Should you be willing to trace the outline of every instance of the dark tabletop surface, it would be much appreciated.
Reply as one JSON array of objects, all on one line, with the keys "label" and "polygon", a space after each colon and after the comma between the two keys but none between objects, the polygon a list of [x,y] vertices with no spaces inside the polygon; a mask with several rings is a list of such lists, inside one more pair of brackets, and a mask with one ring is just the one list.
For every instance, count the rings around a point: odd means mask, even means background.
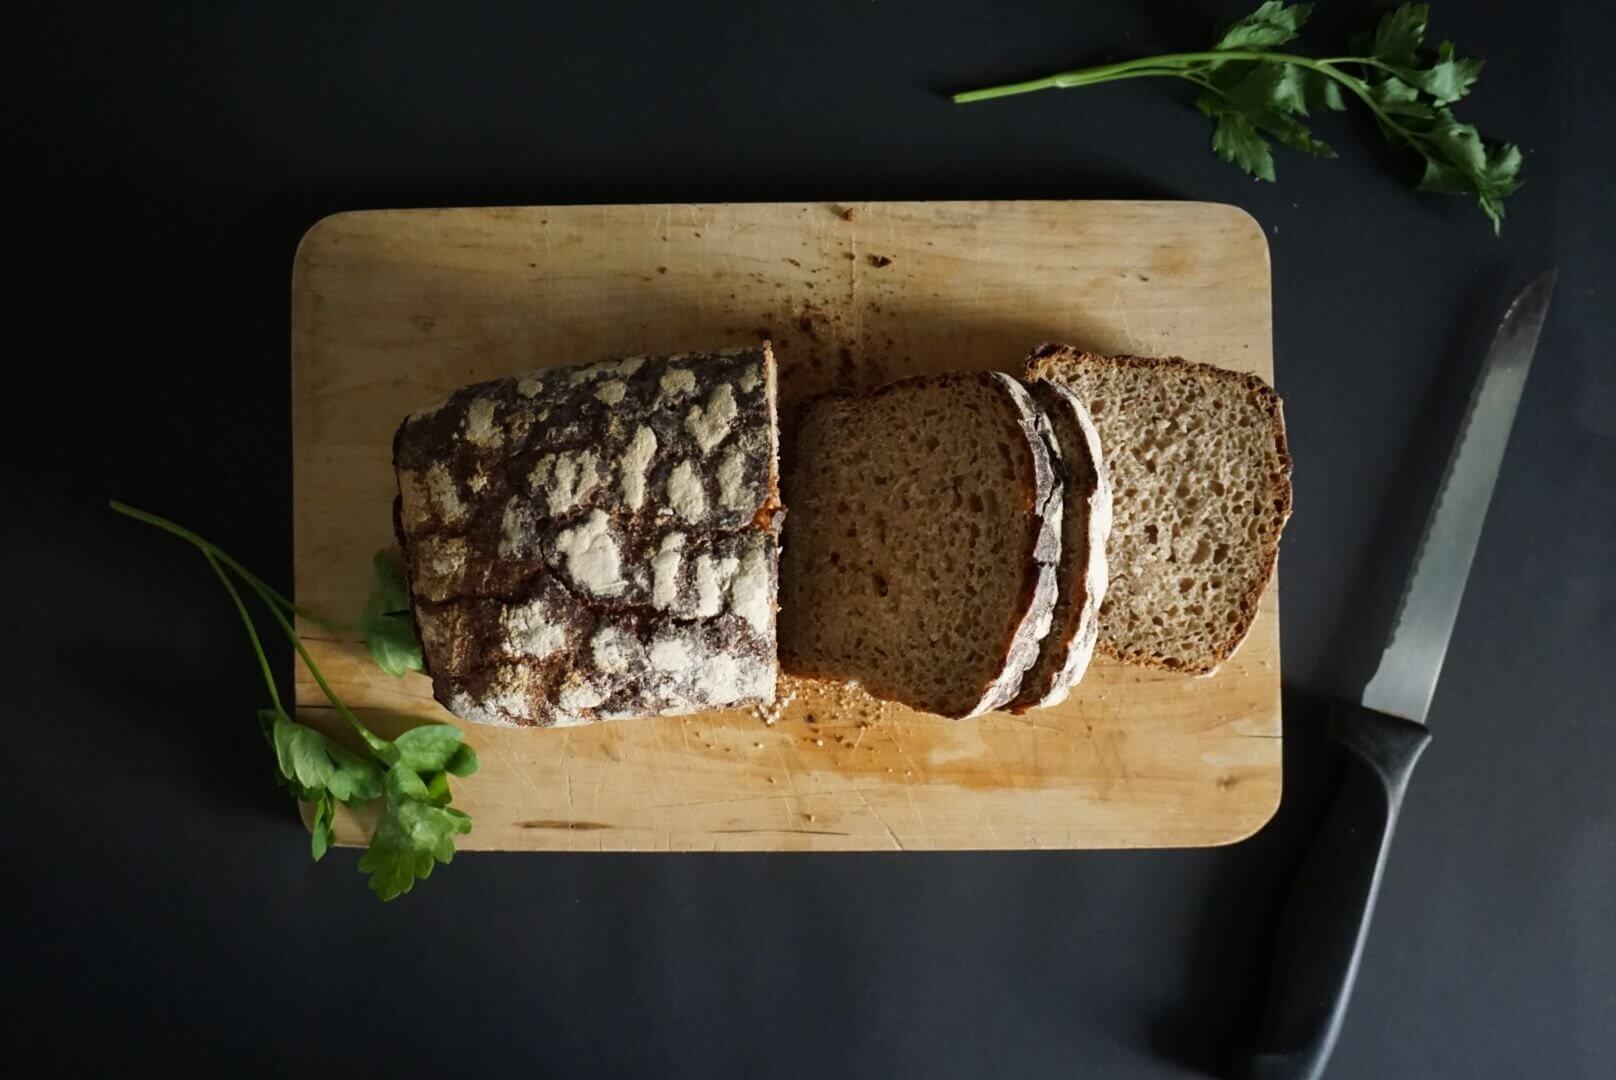
[{"label": "dark tabletop surface", "polygon": [[[1356,114],[1320,121],[1338,161],[1280,153],[1278,184],[1254,184],[1207,152],[1208,127],[1176,85],[1148,80],[956,110],[940,93],[1090,63],[1203,46],[1241,2],[858,3],[803,4],[381,5],[28,5],[7,32],[10,391],[0,557],[10,729],[6,1047],[40,1074],[170,1069],[183,1075],[489,1073],[548,1076],[1164,1077],[1198,1075],[1236,1043],[1256,1008],[1273,912],[1337,766],[1316,735],[1321,701],[1356,690],[1371,668],[1475,368],[1507,299],[1537,271],[1558,264],[1561,279],[1430,717],[1436,739],[1413,783],[1335,1077],[1609,1077],[1616,1051],[1616,367],[1608,4],[1438,2],[1434,28],[1489,64],[1462,116],[1525,147],[1526,167],[1501,240],[1466,201],[1410,192],[1411,165]],[[290,582],[288,270],[299,235],[321,215],[351,208],[560,202],[1013,198],[1200,198],[1247,207],[1272,244],[1276,368],[1296,459],[1296,510],[1283,548],[1286,800],[1277,820],[1248,842],[1208,851],[820,856],[467,856],[395,904],[377,903],[343,850],[314,867],[251,718],[264,693],[225,598],[192,551],[105,511],[113,495],[186,521],[280,584]],[[1334,52],[1384,5],[1325,2],[1303,49]]]}]

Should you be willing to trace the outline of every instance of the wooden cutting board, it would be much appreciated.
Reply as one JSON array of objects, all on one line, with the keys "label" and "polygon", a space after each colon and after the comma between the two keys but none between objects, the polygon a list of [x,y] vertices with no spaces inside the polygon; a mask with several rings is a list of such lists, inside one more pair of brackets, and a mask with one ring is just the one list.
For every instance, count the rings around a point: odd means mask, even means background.
[{"label": "wooden cutting board", "polygon": [[[781,363],[782,409],[832,385],[873,385],[906,374],[964,368],[1016,370],[1033,344],[1055,339],[1102,352],[1177,354],[1272,378],[1269,255],[1261,228],[1244,212],[1226,205],[1159,202],[959,202],[595,206],[357,212],[322,219],[302,239],[293,271],[293,440],[296,600],[311,609],[349,618],[363,607],[372,552],[391,544],[391,438],[400,418],[460,385],[544,366],[624,355],[722,347],[771,338]],[[783,682],[796,697],[774,719],[751,709],[530,732],[466,727],[484,765],[477,776],[457,783],[456,802],[475,816],[467,849],[699,850],[1021,849],[1213,845],[1243,839],[1271,817],[1282,786],[1277,588],[1269,589],[1250,639],[1216,677],[1196,679],[1096,662],[1069,701],[1054,709],[952,722],[877,703],[855,692]],[[390,678],[369,663],[361,646],[303,625],[314,657],[339,693],[382,731],[451,718],[432,699],[426,677]],[[301,718],[335,734],[341,728],[301,664],[296,692]],[[339,814],[338,840],[361,841],[365,823]]]}]

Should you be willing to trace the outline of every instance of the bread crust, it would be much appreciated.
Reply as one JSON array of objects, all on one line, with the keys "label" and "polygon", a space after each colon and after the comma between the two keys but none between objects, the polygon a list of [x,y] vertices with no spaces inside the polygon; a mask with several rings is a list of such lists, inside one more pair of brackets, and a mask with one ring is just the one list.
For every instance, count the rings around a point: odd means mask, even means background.
[{"label": "bread crust", "polygon": [[680,713],[773,700],[777,667],[775,602],[780,519],[776,379],[771,348],[765,343],[753,348],[617,360],[539,371],[462,388],[442,403],[403,420],[394,437],[395,531],[407,564],[411,607],[436,699],[463,720],[506,726],[542,726]]},{"label": "bread crust", "polygon": [[[1078,431],[1078,445],[1067,446],[1055,429],[1052,456],[1063,487],[1063,515],[1083,514],[1085,536],[1082,551],[1066,550],[1063,537],[1069,521],[1062,520],[1063,547],[1058,568],[1056,613],[1065,615],[1042,641],[1038,662],[1027,674],[1009,710],[1016,713],[1060,703],[1083,677],[1092,658],[1099,632],[1099,611],[1108,584],[1106,542],[1111,528],[1112,494],[1098,433],[1084,405],[1074,392],[1060,383],[1044,380],[1031,384],[1034,402],[1048,414],[1057,411]],[[1078,599],[1061,611],[1060,605],[1075,595]]]},{"label": "bread crust", "polygon": [[1005,666],[967,717],[1004,706],[1017,697],[1025,676],[1039,659],[1042,640],[1051,632],[1050,619],[1058,596],[1061,535],[1064,510],[1064,494],[1049,447],[1056,440],[1048,422],[1025,387],[1011,375],[991,371],[989,376],[1005,393],[1017,411],[1016,424],[1028,444],[1033,459],[1032,526],[1029,530],[1030,547],[1023,563],[1022,615],[1005,648]]},{"label": "bread crust", "polygon": [[1026,363],[1027,378],[1059,381],[1058,366],[1114,366],[1181,372],[1201,381],[1237,384],[1267,420],[1274,443],[1276,467],[1268,479],[1267,499],[1278,523],[1259,550],[1260,572],[1236,601],[1238,621],[1229,625],[1214,650],[1184,663],[1170,663],[1154,653],[1126,648],[1102,636],[1096,646],[1101,653],[1125,663],[1186,674],[1212,675],[1233,655],[1248,635],[1256,617],[1260,601],[1275,573],[1280,537],[1292,511],[1292,460],[1286,436],[1282,399],[1268,383],[1254,374],[1237,372],[1180,357],[1104,356],[1057,343],[1044,343],[1032,351]]}]

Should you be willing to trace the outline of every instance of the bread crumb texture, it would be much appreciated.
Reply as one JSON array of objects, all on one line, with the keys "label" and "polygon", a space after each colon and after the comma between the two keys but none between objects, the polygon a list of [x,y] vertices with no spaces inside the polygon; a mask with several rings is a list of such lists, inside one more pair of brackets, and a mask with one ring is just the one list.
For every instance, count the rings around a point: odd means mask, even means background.
[{"label": "bread crumb texture", "polygon": [[1174,358],[1102,357],[1051,344],[1035,351],[1029,361],[1029,376],[1055,380],[1073,389],[1085,403],[1097,429],[1113,489],[1113,523],[1107,547],[1110,578],[1100,616],[1100,648],[1119,660],[1198,675],[1212,673],[1236,650],[1249,631],[1276,564],[1279,538],[1291,510],[1291,460],[1286,444],[1281,399],[1258,377]]},{"label": "bread crumb texture", "polygon": [[775,686],[779,501],[773,355],[766,344],[747,349],[663,357],[638,357],[535,372],[462,389],[440,405],[407,418],[395,436],[394,457],[399,487],[395,518],[427,666],[438,700],[464,720],[509,726],[560,725],[771,702]]}]

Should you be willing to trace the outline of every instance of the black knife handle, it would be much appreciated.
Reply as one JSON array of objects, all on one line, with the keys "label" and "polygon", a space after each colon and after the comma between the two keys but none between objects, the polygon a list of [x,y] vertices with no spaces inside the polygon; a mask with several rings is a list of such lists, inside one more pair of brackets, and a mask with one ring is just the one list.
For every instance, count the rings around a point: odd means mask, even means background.
[{"label": "black knife handle", "polygon": [[1323,1074],[1345,1016],[1407,782],[1431,737],[1425,726],[1355,705],[1337,704],[1331,718],[1331,738],[1348,752],[1346,775],[1327,818],[1299,872],[1278,926],[1268,995],[1257,1038],[1241,1073],[1247,1080],[1315,1080]]}]

